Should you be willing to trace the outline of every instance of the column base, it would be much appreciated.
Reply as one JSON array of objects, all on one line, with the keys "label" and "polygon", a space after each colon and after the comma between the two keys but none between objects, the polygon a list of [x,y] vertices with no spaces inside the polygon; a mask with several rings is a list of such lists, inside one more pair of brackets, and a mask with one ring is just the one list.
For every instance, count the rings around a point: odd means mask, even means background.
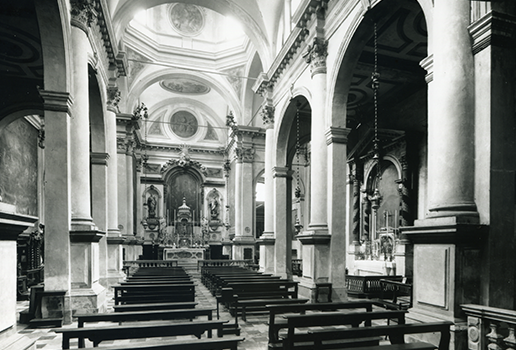
[{"label": "column base", "polygon": [[414,275],[413,306],[411,311],[419,314],[459,323],[464,322],[464,314],[460,308],[460,304],[479,304],[481,300],[481,256],[488,227],[483,225],[471,224],[462,217],[450,217],[416,221],[414,227],[400,227],[401,235],[414,244],[413,253],[413,271]]},{"label": "column base", "polygon": [[274,249],[275,240],[273,232],[264,232],[257,241],[257,243],[259,246],[259,271],[266,273],[274,273],[274,256],[275,258]]},{"label": "column base", "polygon": [[330,249],[331,235],[328,234],[328,230],[320,229],[318,230],[306,231],[295,237],[302,243],[302,272],[303,276],[300,279],[300,295],[310,299],[311,301],[315,301],[315,293],[316,283],[324,283],[329,282],[330,272]]},{"label": "column base", "polygon": [[233,239],[232,256],[233,260],[254,260],[255,254],[255,241],[254,237],[250,236],[237,236]]},{"label": "column base", "polygon": [[71,301],[72,317],[76,314],[91,314],[102,313],[107,311],[107,293],[105,288],[98,283],[94,283],[92,288],[72,288],[71,293]]}]

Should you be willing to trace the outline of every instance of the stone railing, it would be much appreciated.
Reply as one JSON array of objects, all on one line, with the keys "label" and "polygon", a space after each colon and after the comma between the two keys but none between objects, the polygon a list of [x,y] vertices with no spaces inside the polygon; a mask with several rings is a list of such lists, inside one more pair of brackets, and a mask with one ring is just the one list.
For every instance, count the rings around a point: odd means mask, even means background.
[{"label": "stone railing", "polygon": [[467,304],[460,306],[467,316],[468,336],[468,348],[472,350],[503,350],[516,349],[516,339],[515,335],[516,321],[516,311],[479,305]]},{"label": "stone railing", "polygon": [[220,260],[198,260],[197,265],[198,270],[199,270],[203,267],[222,267],[235,266],[239,266],[251,269],[257,269],[257,267],[254,263],[253,260],[232,260],[222,259]]},{"label": "stone railing", "polygon": [[365,297],[372,298],[376,298],[380,297],[382,289],[380,281],[382,279],[400,282],[403,280],[403,276],[374,275],[365,276],[351,275],[346,275],[346,291],[348,296],[361,298]]},{"label": "stone railing", "polygon": [[177,267],[178,265],[178,261],[176,260],[139,260],[129,261],[125,260],[123,263],[123,267],[124,269],[134,267],[152,267],[156,268]]}]

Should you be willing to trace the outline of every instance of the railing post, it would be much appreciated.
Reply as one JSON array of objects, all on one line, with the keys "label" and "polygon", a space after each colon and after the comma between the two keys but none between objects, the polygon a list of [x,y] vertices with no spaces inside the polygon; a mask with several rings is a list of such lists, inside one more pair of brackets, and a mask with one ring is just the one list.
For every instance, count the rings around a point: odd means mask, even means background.
[{"label": "railing post", "polygon": [[490,350],[503,350],[502,346],[503,342],[502,341],[503,337],[498,331],[499,324],[497,322],[491,321],[489,325],[490,329],[491,329],[490,333],[486,335],[487,338],[489,343],[488,348]]}]

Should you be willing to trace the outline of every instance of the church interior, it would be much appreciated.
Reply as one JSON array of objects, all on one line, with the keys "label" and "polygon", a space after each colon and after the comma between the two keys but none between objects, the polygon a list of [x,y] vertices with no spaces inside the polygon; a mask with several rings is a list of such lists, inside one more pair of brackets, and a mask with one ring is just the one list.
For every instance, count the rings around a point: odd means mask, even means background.
[{"label": "church interior", "polygon": [[[254,299],[227,302],[212,281],[225,285],[222,271],[250,273],[268,286],[264,297],[255,288],[250,295],[283,305],[272,294],[304,304],[304,310],[318,310],[314,304],[372,302],[376,310],[390,310],[399,332],[411,332],[403,324],[428,325],[431,334],[412,336],[411,341],[428,342],[441,350],[500,350],[516,348],[516,2],[509,0],[21,0],[5,2],[0,10],[0,256],[3,271],[0,277],[0,349],[50,349],[49,333],[59,348],[82,315],[118,314],[112,308],[124,298],[151,299],[159,295],[122,288],[144,273],[154,276],[186,272],[195,283],[195,302],[205,287],[210,299],[203,303],[234,317],[248,340],[234,338],[231,346],[220,341],[219,348],[273,349],[270,318],[258,318],[265,339],[262,344],[251,344],[253,322],[246,321],[245,309]],[[296,349],[295,318],[286,317],[289,326],[282,347]],[[139,343],[143,349],[194,349],[193,345],[168,345]],[[107,339],[100,348],[133,349],[128,343],[108,345]],[[27,329],[45,329],[45,337],[28,336]],[[405,350],[391,333],[392,350]],[[243,314],[230,308],[242,302]],[[381,342],[367,349],[384,350]],[[161,276],[155,283],[173,283]]]}]

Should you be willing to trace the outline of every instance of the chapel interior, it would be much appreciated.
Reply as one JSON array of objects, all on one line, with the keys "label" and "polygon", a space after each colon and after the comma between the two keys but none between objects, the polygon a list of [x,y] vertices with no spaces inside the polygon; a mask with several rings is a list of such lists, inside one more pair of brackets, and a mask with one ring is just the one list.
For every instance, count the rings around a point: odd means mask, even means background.
[{"label": "chapel interior", "polygon": [[410,286],[410,306],[405,307],[407,323],[451,322],[449,349],[504,350],[516,347],[516,63],[516,2],[509,0],[21,0],[5,2],[0,9],[0,260],[0,349],[46,349],[44,342],[19,331],[58,318],[64,327],[76,324],[78,315],[104,313],[112,309],[113,290],[140,266],[179,266],[200,277],[200,266],[240,266],[295,283],[298,296],[318,304],[321,290],[336,304],[369,297],[364,286],[386,280]]}]

